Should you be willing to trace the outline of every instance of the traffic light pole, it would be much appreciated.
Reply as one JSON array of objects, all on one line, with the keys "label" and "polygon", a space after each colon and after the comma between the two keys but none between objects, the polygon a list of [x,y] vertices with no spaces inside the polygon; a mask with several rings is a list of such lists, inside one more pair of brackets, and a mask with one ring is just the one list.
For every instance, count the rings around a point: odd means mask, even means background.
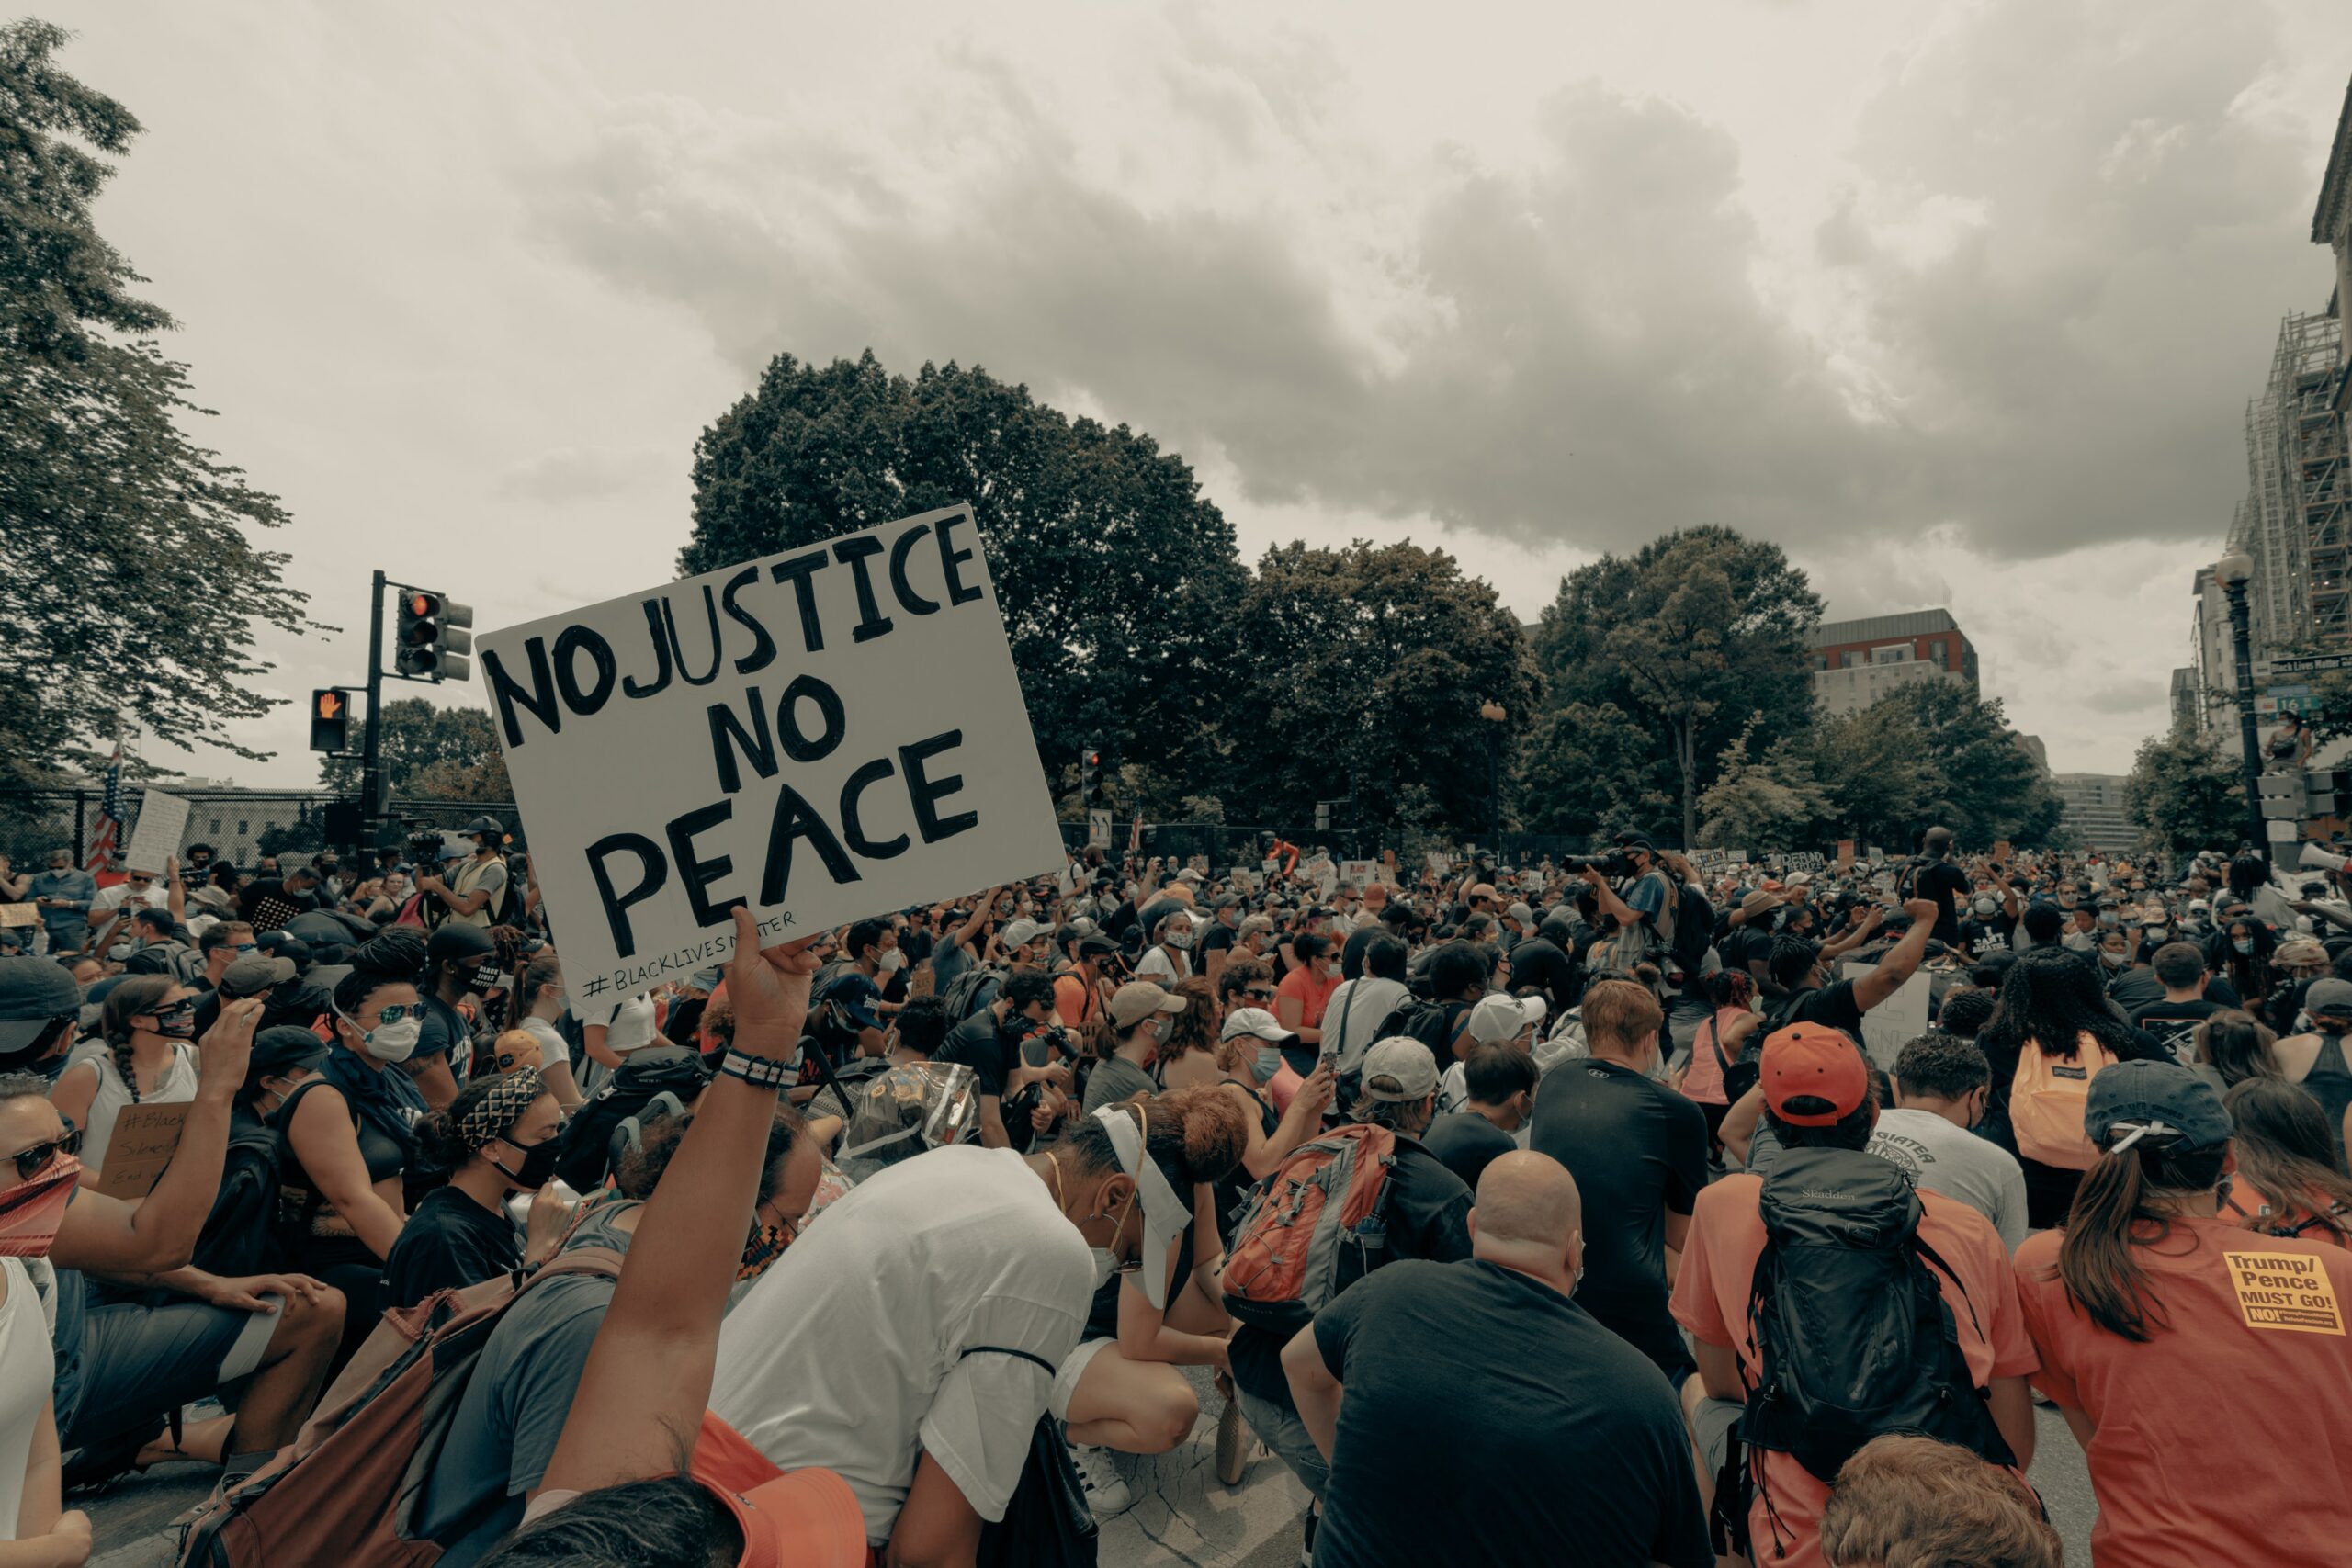
[{"label": "traffic light pole", "polygon": [[380,717],[383,657],[383,601],[387,581],[384,572],[378,569],[372,575],[367,713],[363,744],[360,813],[363,836],[372,847],[384,811],[380,760]]}]

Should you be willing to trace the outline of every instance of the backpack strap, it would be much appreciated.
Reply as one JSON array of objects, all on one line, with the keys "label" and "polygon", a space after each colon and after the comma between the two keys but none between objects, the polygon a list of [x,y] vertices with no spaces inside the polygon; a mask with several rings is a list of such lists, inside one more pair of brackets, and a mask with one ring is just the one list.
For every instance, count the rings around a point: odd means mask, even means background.
[{"label": "backpack strap", "polygon": [[958,1356],[958,1361],[978,1354],[994,1354],[1009,1356],[1031,1362],[1045,1371],[1050,1378],[1057,1376],[1057,1367],[1033,1352],[1012,1348],[982,1345],[966,1348]]},{"label": "backpack strap", "polygon": [[1968,1308],[1972,1323],[1980,1339],[1989,1343],[1965,1286],[1954,1269],[1915,1228],[1911,1237],[1911,1244],[1919,1256],[1951,1280],[1963,1303]]},{"label": "backpack strap", "polygon": [[1727,1079],[1733,1065],[1725,1056],[1721,1047],[1720,1039],[1719,1012],[1708,1021],[1711,1048],[1719,1066],[1719,1072]]}]

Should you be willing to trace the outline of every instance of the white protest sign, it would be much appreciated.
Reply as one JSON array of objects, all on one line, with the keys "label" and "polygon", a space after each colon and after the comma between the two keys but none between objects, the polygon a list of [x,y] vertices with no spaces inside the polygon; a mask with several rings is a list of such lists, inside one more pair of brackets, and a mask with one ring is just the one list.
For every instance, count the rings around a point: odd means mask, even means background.
[{"label": "white protest sign", "polygon": [[[1903,1047],[1927,1031],[1931,992],[1931,977],[1923,970],[1915,972],[1894,995],[1862,1015],[1862,1031],[1865,1054],[1882,1069],[1891,1072]],[[1875,971],[1876,964],[1849,962],[1843,966],[1841,977],[1854,981]]]},{"label": "white protest sign", "polygon": [[124,869],[162,873],[166,859],[177,855],[189,811],[188,802],[183,798],[152,790],[144,791],[133,833],[124,855]]},{"label": "white protest sign", "polygon": [[1341,862],[1340,869],[1340,881],[1360,892],[1370,886],[1376,874],[1376,863],[1367,859],[1355,859]]},{"label": "white protest sign", "polygon": [[573,997],[603,1006],[728,959],[733,948],[729,906],[748,903],[765,942],[786,942],[859,919],[1054,871],[1065,855],[975,522],[959,505],[479,637],[481,673]]}]

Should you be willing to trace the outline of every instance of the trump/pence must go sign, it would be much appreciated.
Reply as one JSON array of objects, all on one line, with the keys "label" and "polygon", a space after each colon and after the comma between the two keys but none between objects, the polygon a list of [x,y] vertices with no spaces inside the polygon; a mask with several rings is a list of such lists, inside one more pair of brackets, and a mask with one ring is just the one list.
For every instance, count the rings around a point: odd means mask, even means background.
[{"label": "trump/pence must go sign", "polygon": [[980,541],[969,509],[959,505],[481,636],[479,665],[572,996],[601,1007],[722,962],[733,952],[730,907],[748,903],[771,945],[873,915],[1052,870],[1062,860],[1061,842]]}]

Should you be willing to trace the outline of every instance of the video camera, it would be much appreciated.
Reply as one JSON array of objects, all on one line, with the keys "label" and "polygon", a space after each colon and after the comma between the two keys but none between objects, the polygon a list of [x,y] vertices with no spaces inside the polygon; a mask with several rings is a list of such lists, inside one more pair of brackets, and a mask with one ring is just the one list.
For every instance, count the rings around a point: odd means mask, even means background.
[{"label": "video camera", "polygon": [[1588,868],[1599,870],[1604,877],[1613,880],[1622,880],[1637,874],[1638,869],[1623,850],[1612,850],[1594,856],[1563,856],[1561,863],[1569,875],[1579,874]]}]

